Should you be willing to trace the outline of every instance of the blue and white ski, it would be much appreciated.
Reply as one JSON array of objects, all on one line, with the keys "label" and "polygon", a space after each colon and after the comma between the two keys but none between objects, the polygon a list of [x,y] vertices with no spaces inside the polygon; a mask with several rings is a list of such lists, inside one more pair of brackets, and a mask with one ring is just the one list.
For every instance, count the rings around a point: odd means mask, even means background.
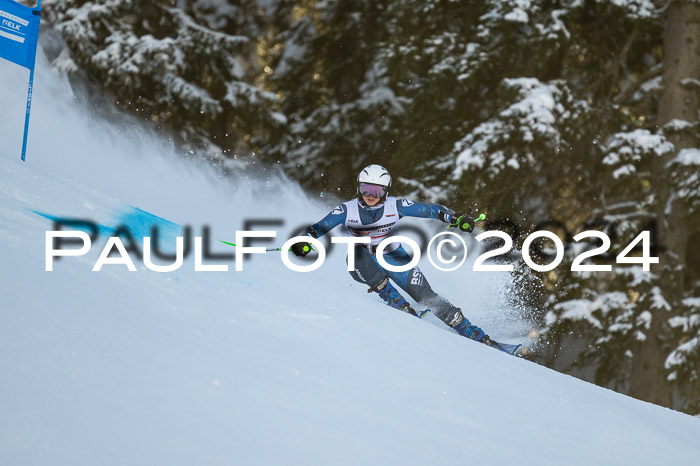
[{"label": "blue and white ski", "polygon": [[493,347],[511,355],[522,357],[522,350],[523,346],[520,344],[512,344],[500,343],[492,340],[494,345],[490,345]]},{"label": "blue and white ski", "polygon": [[[511,344],[496,342],[495,340],[491,340],[491,343],[487,345],[511,355],[519,357],[522,357],[522,352],[523,346],[520,344]],[[433,313],[428,309],[427,309],[418,313],[419,318],[423,319],[425,317]],[[455,330],[451,329],[452,333]]]}]

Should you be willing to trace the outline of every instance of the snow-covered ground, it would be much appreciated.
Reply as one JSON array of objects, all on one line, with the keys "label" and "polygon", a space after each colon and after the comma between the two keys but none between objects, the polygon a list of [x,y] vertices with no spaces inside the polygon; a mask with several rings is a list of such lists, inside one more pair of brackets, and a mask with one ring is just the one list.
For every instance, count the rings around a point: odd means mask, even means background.
[{"label": "snow-covered ground", "polygon": [[[231,241],[245,219],[282,218],[277,245],[295,228],[316,221],[333,206],[276,174],[225,181],[203,166],[179,159],[168,145],[136,129],[112,126],[98,119],[73,99],[69,87],[40,60],[36,78],[27,163],[19,162],[26,84],[26,71],[0,60],[0,284],[0,465],[143,464],[340,465],[377,464],[418,465],[485,464],[700,464],[700,420],[627,397],[466,340],[435,325],[389,309],[347,276],[343,254],[332,254],[319,271],[301,274],[286,269],[276,252],[254,257],[237,273],[231,260],[228,272],[195,272],[192,255],[177,272],[156,273],[137,261],[136,273],[121,265],[106,265],[100,273],[91,270],[107,238],[99,238],[87,256],[57,260],[53,272],[45,272],[45,233],[53,223],[36,213],[87,219],[108,227],[143,219],[134,206],[177,223],[193,225],[196,236],[209,224],[215,237]],[[463,307],[467,316],[499,340],[522,341],[529,324],[507,305],[508,275],[468,272],[439,273],[425,264],[421,265],[436,290]],[[233,251],[219,244],[217,252]]]}]

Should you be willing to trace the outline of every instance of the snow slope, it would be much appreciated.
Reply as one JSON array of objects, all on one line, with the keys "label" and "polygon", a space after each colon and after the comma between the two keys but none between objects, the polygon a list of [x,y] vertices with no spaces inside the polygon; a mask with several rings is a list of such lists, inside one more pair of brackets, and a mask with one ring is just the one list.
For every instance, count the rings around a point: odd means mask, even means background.
[{"label": "snow slope", "polygon": [[[487,464],[700,464],[700,420],[626,397],[466,340],[441,328],[389,309],[348,277],[342,254],[331,255],[321,270],[305,274],[288,271],[275,252],[252,258],[239,273],[229,260],[230,272],[195,272],[191,256],[177,273],[155,273],[138,263],[134,273],[119,265],[106,265],[100,273],[91,270],[106,238],[99,239],[88,256],[58,260],[53,272],[45,272],[44,238],[52,223],[34,211],[60,216],[86,218],[111,227],[134,215],[133,205],[180,224],[211,225],[216,236],[230,240],[245,218],[282,217],[286,223],[278,232],[281,241],[295,227],[317,220],[333,205],[310,201],[299,188],[278,175],[225,182],[202,166],[178,158],[168,145],[136,129],[112,126],[91,116],[72,96],[69,87],[40,60],[36,80],[27,164],[19,161],[26,75],[4,62],[0,63],[2,123],[0,134],[0,465],[150,464],[333,465],[384,464],[418,465]],[[432,284],[452,301],[463,304],[466,314],[497,338],[513,341],[525,333],[528,324],[504,306],[503,289],[508,286],[508,276],[462,271],[444,275],[423,266]],[[216,251],[231,252],[221,244]]]}]

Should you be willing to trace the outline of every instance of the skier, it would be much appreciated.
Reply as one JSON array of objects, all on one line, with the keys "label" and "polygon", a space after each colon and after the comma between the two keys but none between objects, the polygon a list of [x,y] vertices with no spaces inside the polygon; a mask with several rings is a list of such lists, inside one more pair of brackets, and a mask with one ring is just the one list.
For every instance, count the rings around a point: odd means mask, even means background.
[{"label": "skier", "polygon": [[[474,228],[474,220],[463,214],[458,214],[442,205],[420,203],[388,196],[392,180],[388,171],[380,165],[372,164],[362,170],[357,179],[357,197],[336,207],[323,219],[307,228],[306,234],[315,238],[319,238],[342,223],[343,235],[356,237],[369,236],[372,242],[368,245],[360,244],[354,246],[355,258],[355,269],[350,272],[353,279],[369,286],[368,293],[375,292],[390,306],[416,316],[416,312],[392,284],[390,278],[416,301],[431,309],[435,315],[459,334],[473,340],[493,346],[500,345],[489,338],[482,329],[470,322],[457,307],[435,293],[417,266],[406,272],[392,272],[381,267],[377,261],[375,255],[378,244],[390,235],[402,217],[417,217],[438,219],[469,234]],[[386,247],[383,256],[387,263],[398,266],[407,264],[412,260],[400,243],[395,242]],[[310,252],[312,246],[307,242],[298,242],[291,247],[295,255],[304,257]]]}]

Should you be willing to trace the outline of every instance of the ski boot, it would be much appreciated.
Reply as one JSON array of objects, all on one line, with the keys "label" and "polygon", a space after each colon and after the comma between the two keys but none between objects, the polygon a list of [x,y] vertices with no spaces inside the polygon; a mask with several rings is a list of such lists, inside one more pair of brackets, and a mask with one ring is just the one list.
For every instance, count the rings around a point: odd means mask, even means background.
[{"label": "ski boot", "polygon": [[469,320],[459,311],[454,317],[454,320],[448,324],[450,326],[459,334],[466,337],[514,356],[522,357],[521,353],[523,348],[521,344],[504,344],[491,339],[482,329],[475,325],[471,324]]},{"label": "ski boot", "polygon": [[379,283],[369,288],[368,293],[377,292],[382,299],[391,307],[410,314],[417,317],[418,315],[415,310],[411,307],[409,302],[396,290],[389,280],[389,278],[385,276]]},{"label": "ski boot", "polygon": [[457,323],[453,325],[450,325],[457,333],[465,337],[490,346],[494,346],[495,342],[478,326],[472,324],[460,311],[456,317]]}]

